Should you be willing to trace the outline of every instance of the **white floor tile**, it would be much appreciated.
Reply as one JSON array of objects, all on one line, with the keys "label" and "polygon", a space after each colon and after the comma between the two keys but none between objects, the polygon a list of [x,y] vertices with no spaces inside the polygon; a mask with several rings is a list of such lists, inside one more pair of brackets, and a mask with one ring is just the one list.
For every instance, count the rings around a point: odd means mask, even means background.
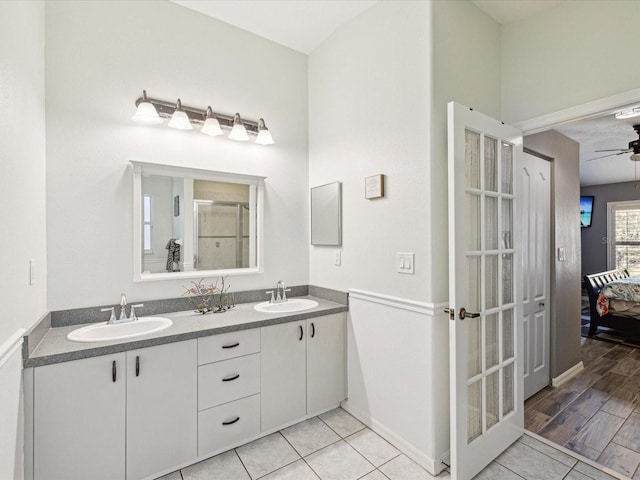
[{"label": "white floor tile", "polygon": [[320,480],[318,476],[311,469],[304,460],[298,460],[292,464],[275,471],[260,480]]},{"label": "white floor tile", "polygon": [[429,480],[442,477],[434,477],[421,467],[406,456],[407,455],[402,454],[379,468],[390,480]]},{"label": "white floor tile", "polygon": [[394,447],[370,429],[366,428],[344,439],[371,463],[377,467],[387,462],[400,454],[400,451]]},{"label": "white floor tile", "polygon": [[518,475],[499,464],[492,462],[481,472],[472,480],[522,480],[522,477]]},{"label": "white floor tile", "polygon": [[181,477],[180,471],[176,471],[158,478],[158,479],[155,480],[182,480],[182,475]]},{"label": "white floor tile", "polygon": [[520,442],[516,442],[494,461],[498,463],[528,480],[562,480],[572,468]]},{"label": "white floor tile", "polygon": [[216,456],[182,469],[182,478],[185,480],[251,480],[248,474],[234,450],[232,450]]},{"label": "white floor tile", "polygon": [[252,479],[257,479],[274,471],[298,460],[300,457],[280,433],[275,433],[259,439],[236,449],[237,453]]},{"label": "white floor tile", "polygon": [[317,417],[308,420],[292,426],[281,431],[282,434],[286,439],[297,451],[303,457],[304,457],[329,445],[341,439],[336,433]]},{"label": "white floor tile", "polygon": [[388,480],[388,477],[387,477],[378,470],[376,470],[362,477],[362,480]]},{"label": "white floor tile", "polygon": [[371,464],[347,443],[342,440],[305,458],[306,461],[322,480],[355,480],[374,470],[374,466]]},{"label": "white floor tile", "polygon": [[363,424],[341,408],[338,408],[320,415],[321,420],[323,421],[340,436],[344,438],[352,434],[365,428]]}]

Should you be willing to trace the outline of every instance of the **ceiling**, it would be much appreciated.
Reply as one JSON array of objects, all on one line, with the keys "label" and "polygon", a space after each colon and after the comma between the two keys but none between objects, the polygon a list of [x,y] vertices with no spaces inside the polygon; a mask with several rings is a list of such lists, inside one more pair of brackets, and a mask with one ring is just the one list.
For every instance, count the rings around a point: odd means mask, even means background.
[{"label": "ceiling", "polygon": [[339,27],[380,1],[379,0],[211,0],[170,0],[173,2],[235,26],[305,54],[309,54]]},{"label": "ceiling", "polygon": [[[382,0],[200,0],[169,0],[175,3],[230,24],[305,54],[309,54],[342,25]],[[530,16],[541,10],[555,6],[565,0],[470,0],[478,7],[501,24],[507,24]]]},{"label": "ceiling", "polygon": [[523,19],[543,10],[556,6],[566,0],[475,0],[471,0],[474,4],[499,23],[502,24],[508,24]]},{"label": "ceiling", "polygon": [[[177,4],[225,22],[302,53],[309,54],[342,25],[382,0],[169,0]],[[629,142],[637,138],[632,125],[640,122],[640,118],[616,121],[612,115],[583,120],[555,128],[560,132],[580,143],[581,168],[580,173],[581,185],[588,185],[636,180],[640,178],[640,163],[629,160],[630,153],[589,161],[600,154],[594,150],[614,148],[626,148]],[[544,9],[552,8],[567,0],[471,0],[475,5],[501,24],[509,24],[533,15]]]},{"label": "ceiling", "polygon": [[630,141],[637,140],[638,136],[633,129],[633,125],[640,124],[640,117],[621,120],[616,119],[612,113],[602,116],[578,121],[554,128],[557,131],[571,138],[580,144],[580,182],[582,186],[640,180],[640,162],[635,162],[630,160],[631,153],[624,153],[596,159],[614,152],[596,152],[596,150],[617,149],[627,149]]}]

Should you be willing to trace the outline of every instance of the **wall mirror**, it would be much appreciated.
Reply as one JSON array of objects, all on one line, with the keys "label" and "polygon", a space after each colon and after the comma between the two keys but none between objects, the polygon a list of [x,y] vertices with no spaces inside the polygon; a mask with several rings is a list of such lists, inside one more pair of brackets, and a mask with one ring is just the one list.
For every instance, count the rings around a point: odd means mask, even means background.
[{"label": "wall mirror", "polygon": [[204,170],[134,161],[130,161],[133,167],[134,269],[134,281],[149,281],[179,278],[196,278],[206,276],[257,273],[262,271],[262,229],[264,177]]},{"label": "wall mirror", "polygon": [[329,184],[311,188],[311,245],[337,246],[341,245],[341,182],[335,182]]}]

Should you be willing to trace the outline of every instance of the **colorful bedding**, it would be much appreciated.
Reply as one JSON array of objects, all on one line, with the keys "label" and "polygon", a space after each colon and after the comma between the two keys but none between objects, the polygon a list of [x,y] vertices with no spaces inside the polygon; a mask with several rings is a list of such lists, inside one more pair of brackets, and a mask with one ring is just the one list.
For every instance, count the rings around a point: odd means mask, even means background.
[{"label": "colorful bedding", "polygon": [[614,312],[637,313],[640,302],[640,277],[628,277],[630,278],[619,279],[606,284],[600,292],[597,300],[596,307],[598,314],[601,316]]}]

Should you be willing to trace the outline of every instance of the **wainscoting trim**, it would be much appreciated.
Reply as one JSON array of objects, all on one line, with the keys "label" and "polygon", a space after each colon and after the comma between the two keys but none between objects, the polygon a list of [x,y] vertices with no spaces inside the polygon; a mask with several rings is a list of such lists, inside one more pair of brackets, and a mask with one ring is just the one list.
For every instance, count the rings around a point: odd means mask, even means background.
[{"label": "wainscoting trim", "polygon": [[0,346],[0,367],[1,369],[17,349],[19,349],[22,345],[23,341],[23,337],[26,331],[25,329],[20,328]]},{"label": "wainscoting trim", "polygon": [[349,289],[349,297],[352,299],[358,299],[410,311],[428,315],[433,317],[444,313],[442,310],[448,306],[448,302],[441,302],[437,304],[417,301],[399,297],[387,295],[356,289]]}]

